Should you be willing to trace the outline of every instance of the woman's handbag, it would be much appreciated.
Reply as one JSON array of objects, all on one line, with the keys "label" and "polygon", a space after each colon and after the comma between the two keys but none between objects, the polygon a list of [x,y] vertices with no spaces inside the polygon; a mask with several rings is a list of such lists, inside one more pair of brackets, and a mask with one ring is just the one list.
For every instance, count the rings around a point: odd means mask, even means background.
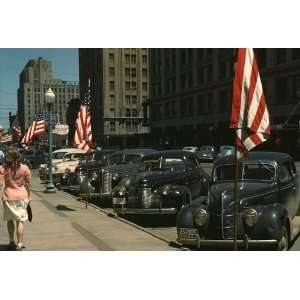
[{"label": "woman's handbag", "polygon": [[29,202],[27,206],[28,221],[31,222],[32,222],[33,215],[32,214],[32,210]]}]

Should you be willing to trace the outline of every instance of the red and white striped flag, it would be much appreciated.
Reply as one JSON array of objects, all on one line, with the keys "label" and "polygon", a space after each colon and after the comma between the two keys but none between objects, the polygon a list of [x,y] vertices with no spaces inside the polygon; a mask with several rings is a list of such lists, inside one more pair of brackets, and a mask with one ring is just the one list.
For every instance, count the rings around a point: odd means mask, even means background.
[{"label": "red and white striped flag", "polygon": [[2,135],[0,135],[0,143],[8,143],[12,142],[12,134],[10,134],[7,132]]},{"label": "red and white striped flag", "polygon": [[13,133],[17,138],[19,140],[22,134],[18,119],[17,116],[12,123],[12,124],[11,128]]},{"label": "red and white striped flag", "polygon": [[84,99],[81,103],[80,110],[79,110],[75,126],[75,128],[74,145],[78,148],[88,152],[92,150],[92,141],[91,120],[90,111],[89,107],[90,103],[90,80],[89,82],[88,89],[88,93]]},{"label": "red and white striped flag", "polygon": [[21,143],[23,146],[24,147],[28,147],[31,143],[34,136],[39,136],[44,134],[45,132],[45,118],[43,113],[39,113],[34,120],[32,124],[28,129],[21,142]]},{"label": "red and white striped flag", "polygon": [[252,48],[239,48],[237,55],[237,60],[235,68],[235,76],[233,86],[233,95],[231,119],[231,128],[236,128],[236,145],[238,150],[244,154],[247,155],[251,149],[267,140],[270,134],[270,124],[269,115],[263,91],[262,84],[253,50]]}]

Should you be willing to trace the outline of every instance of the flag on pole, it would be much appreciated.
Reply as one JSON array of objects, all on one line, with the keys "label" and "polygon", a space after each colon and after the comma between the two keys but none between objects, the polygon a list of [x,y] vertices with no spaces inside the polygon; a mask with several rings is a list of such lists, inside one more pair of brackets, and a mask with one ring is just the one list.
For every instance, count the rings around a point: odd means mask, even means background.
[{"label": "flag on pole", "polygon": [[45,118],[43,113],[38,113],[35,118],[32,124],[28,129],[21,142],[21,143],[23,146],[24,147],[28,147],[32,142],[33,137],[43,135],[45,132]]},{"label": "flag on pole", "polygon": [[11,128],[13,133],[17,138],[19,140],[22,134],[18,119],[17,116],[12,123],[12,124]]},{"label": "flag on pole", "polygon": [[263,91],[262,84],[260,77],[259,72],[254,53],[252,48],[239,48],[237,55],[237,59],[235,67],[235,76],[233,86],[233,96],[231,118],[231,128],[236,128],[236,143],[237,149],[245,155],[253,148],[267,140],[270,134],[270,126],[269,115]]},{"label": "flag on pole", "polygon": [[79,110],[75,126],[75,130],[74,143],[76,147],[83,150],[88,152],[92,150],[92,137],[91,124],[90,107],[89,109],[90,103],[90,79],[88,82],[88,91],[84,99],[81,103],[80,110]]},{"label": "flag on pole", "polygon": [[12,142],[12,134],[10,134],[7,132],[1,135],[0,136],[0,143],[8,143]]}]

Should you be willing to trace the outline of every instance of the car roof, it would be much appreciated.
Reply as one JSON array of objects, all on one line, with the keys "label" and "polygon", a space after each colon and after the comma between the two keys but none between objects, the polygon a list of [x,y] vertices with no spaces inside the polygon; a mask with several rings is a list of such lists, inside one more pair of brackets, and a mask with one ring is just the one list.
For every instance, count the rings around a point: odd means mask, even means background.
[{"label": "car roof", "polygon": [[119,154],[124,154],[122,153],[129,154],[144,154],[144,155],[156,152],[156,150],[152,149],[146,149],[140,148],[142,149],[137,148],[135,149],[127,149],[119,151],[112,153],[112,155]]},{"label": "car roof", "polygon": [[197,156],[193,153],[188,151],[182,150],[166,150],[164,151],[158,151],[154,153],[147,155],[144,156],[144,158],[159,157],[161,156],[164,157],[180,158],[184,156],[187,157],[187,156],[191,156],[195,157]]},{"label": "car roof", "polygon": [[[253,152],[251,152],[243,159],[243,163],[251,163],[258,162],[260,161],[265,163],[280,162],[284,161],[288,159],[292,159],[292,158],[289,154],[285,153],[277,152],[257,151]],[[226,164],[234,164],[235,162],[235,157],[231,155],[219,159],[215,162],[215,166]]]},{"label": "car roof", "polygon": [[82,153],[86,152],[82,150],[77,148],[62,148],[64,149],[59,149],[52,152],[54,153],[58,153],[60,152],[67,153],[71,152],[69,153],[74,152]]}]

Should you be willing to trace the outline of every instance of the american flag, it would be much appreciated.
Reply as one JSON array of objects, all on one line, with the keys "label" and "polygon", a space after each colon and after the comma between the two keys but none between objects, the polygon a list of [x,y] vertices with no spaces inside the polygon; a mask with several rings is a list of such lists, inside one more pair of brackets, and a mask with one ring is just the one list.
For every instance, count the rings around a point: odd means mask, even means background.
[{"label": "american flag", "polygon": [[20,138],[22,134],[18,119],[17,116],[12,123],[12,124],[11,128],[14,135],[18,137],[18,139]]},{"label": "american flag", "polygon": [[236,128],[236,145],[238,150],[244,154],[247,155],[250,150],[256,146],[266,141],[270,134],[270,126],[269,115],[263,91],[262,84],[253,50],[252,48],[239,48],[237,54],[237,59],[235,69],[235,76],[233,86],[233,95],[231,119],[231,128]]},{"label": "american flag", "polygon": [[78,148],[88,152],[92,150],[92,141],[91,120],[90,111],[89,107],[90,103],[90,81],[89,79],[88,90],[87,94],[84,99],[81,103],[80,110],[79,110],[75,126],[75,128],[74,145]]},{"label": "american flag", "polygon": [[35,118],[32,124],[28,129],[21,142],[21,143],[24,147],[26,146],[28,147],[31,143],[34,136],[39,136],[44,134],[45,132],[45,118],[43,113],[38,113]]},{"label": "american flag", "polygon": [[0,136],[0,143],[7,143],[12,142],[12,134],[10,134],[7,132],[1,135]]}]

